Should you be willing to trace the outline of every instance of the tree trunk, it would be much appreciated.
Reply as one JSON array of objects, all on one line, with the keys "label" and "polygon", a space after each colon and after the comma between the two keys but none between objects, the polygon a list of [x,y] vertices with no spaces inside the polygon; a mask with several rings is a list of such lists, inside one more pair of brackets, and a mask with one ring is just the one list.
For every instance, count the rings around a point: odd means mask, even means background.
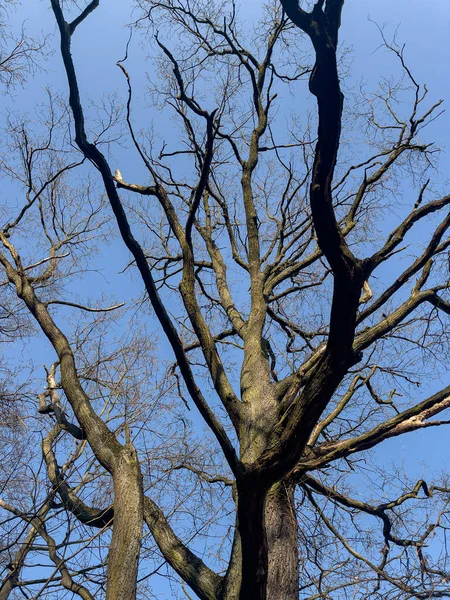
[{"label": "tree trunk", "polygon": [[113,475],[114,481],[114,518],[112,539],[109,552],[106,596],[106,600],[135,600],[139,557],[142,538],[143,516],[143,497],[142,478],[136,452],[129,439],[129,434],[127,429],[127,443],[123,449],[115,467]]},{"label": "tree trunk", "polygon": [[297,521],[294,506],[294,485],[288,481],[283,481],[273,486],[267,497],[265,511],[265,520],[268,550],[268,567],[267,600],[298,600],[299,578],[298,544],[297,537]]},{"label": "tree trunk", "polygon": [[[238,496],[238,517],[242,556],[241,582],[239,600],[298,600],[299,576],[297,530],[297,523],[294,507],[294,485],[287,479],[275,484],[266,492],[259,474],[250,478],[246,477],[237,482]],[[240,432],[241,459],[249,465],[258,460],[263,453],[276,442],[271,436],[279,419],[279,403],[273,393],[273,388],[264,384],[264,379],[258,376],[263,367],[259,368],[256,359],[253,355],[244,366],[242,379],[251,372],[253,381],[263,381],[256,394],[250,384],[244,385],[246,402],[243,402],[242,428]],[[229,572],[225,583],[236,583],[236,575]]]},{"label": "tree trunk", "polygon": [[[266,539],[268,554],[268,570],[267,585],[264,596],[265,600],[298,600],[299,578],[298,539],[298,527],[294,504],[294,493],[295,487],[289,479],[274,485],[267,496],[264,512]],[[241,544],[238,530],[236,530],[229,570],[225,579],[221,600],[236,600],[244,597],[248,600],[261,599],[261,593],[257,581],[246,581],[243,589],[241,589],[242,570],[241,566]],[[252,519],[248,518],[243,528],[244,535],[248,535],[246,524]],[[251,554],[257,554],[257,549],[253,546]]]}]

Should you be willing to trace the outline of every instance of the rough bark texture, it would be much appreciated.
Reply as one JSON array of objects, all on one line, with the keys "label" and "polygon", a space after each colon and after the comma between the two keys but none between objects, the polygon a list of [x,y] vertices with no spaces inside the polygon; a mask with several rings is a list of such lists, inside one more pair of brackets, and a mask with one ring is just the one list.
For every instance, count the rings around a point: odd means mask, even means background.
[{"label": "rough bark texture", "polygon": [[299,577],[298,544],[297,531],[297,520],[294,503],[294,485],[288,481],[283,481],[273,487],[268,494],[265,509],[265,521],[268,549],[268,567],[267,600],[298,600]]},{"label": "rough bark texture", "polygon": [[265,497],[266,493],[259,488],[254,481],[245,480],[238,488],[239,497],[238,506],[238,524],[242,547],[242,576],[239,600],[252,599],[266,600],[267,596],[268,553],[264,514]]},{"label": "rough bark texture", "polygon": [[[299,568],[297,538],[298,526],[294,503],[295,482],[287,480],[274,485],[267,495],[264,512],[265,539],[267,544],[267,582],[265,590],[267,600],[298,600]],[[254,581],[243,593],[241,586],[242,582],[242,550],[239,532],[243,527],[237,527],[228,571],[224,581],[221,600],[236,600],[246,594],[248,598],[257,598],[257,588]],[[244,521],[244,531],[248,521],[252,519],[249,513]]]},{"label": "rough bark texture", "polygon": [[108,562],[108,577],[106,593],[106,600],[129,600],[136,597],[137,573],[142,536],[143,516],[143,502],[142,479],[136,452],[131,443],[128,441],[122,452],[114,472],[114,524]]}]

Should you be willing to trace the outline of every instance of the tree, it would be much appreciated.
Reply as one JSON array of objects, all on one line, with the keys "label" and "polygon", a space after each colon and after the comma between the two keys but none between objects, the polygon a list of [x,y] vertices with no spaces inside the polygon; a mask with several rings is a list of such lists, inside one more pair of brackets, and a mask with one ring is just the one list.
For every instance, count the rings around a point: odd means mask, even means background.
[{"label": "tree", "polygon": [[16,3],[15,0],[3,0],[0,3],[0,83],[3,87],[10,88],[18,83],[24,83],[26,72],[35,69],[38,65],[38,57],[42,57],[44,53],[44,42],[31,39],[27,35],[23,26],[19,36],[14,36],[9,30],[5,21],[8,13]]},{"label": "tree", "polygon": [[[268,4],[256,35],[240,31],[235,3],[139,0],[134,31],[147,35],[159,52],[152,92],[155,107],[177,120],[179,144],[173,149],[135,124],[131,45],[118,63],[128,91],[122,118],[113,102],[94,134],[86,122],[92,118],[82,99],[71,42],[97,13],[99,0],[83,6],[51,0],[67,80],[74,141],[67,133],[66,111],[52,98],[45,141],[31,141],[26,125],[10,126],[21,160],[20,170],[5,162],[2,168],[26,188],[26,203],[3,229],[0,261],[7,279],[9,300],[49,341],[57,357],[47,366],[45,391],[41,392],[39,413],[55,422],[41,444],[49,488],[44,491],[37,475],[31,512],[2,500],[2,508],[30,526],[18,534],[16,521],[7,520],[7,551],[16,551],[0,590],[0,599],[19,589],[60,585],[84,598],[128,599],[146,595],[144,570],[156,551],[147,543],[147,529],[166,563],[199,598],[220,600],[312,598],[433,598],[450,596],[447,553],[425,550],[433,536],[447,536],[449,487],[443,482],[410,482],[378,472],[375,488],[361,499],[351,475],[363,476],[366,453],[393,437],[446,423],[445,414],[450,406],[450,385],[418,398],[416,373],[421,369],[425,379],[447,355],[449,195],[438,194],[430,182],[436,148],[422,139],[424,128],[437,117],[442,102],[428,102],[427,88],[416,81],[400,45],[382,36],[384,46],[398,61],[403,74],[400,82],[385,81],[379,92],[346,109],[339,74],[338,39],[344,0],[320,0],[308,8],[289,0]],[[117,232],[146,291],[137,329],[130,328],[128,344],[107,334],[119,305],[91,307],[87,301],[65,299],[64,291],[92,259],[92,250]],[[147,182],[132,182],[108,152],[125,139],[146,170]],[[176,360],[162,377],[152,368],[152,333],[142,328],[145,321],[162,331]],[[46,551],[55,568],[47,578],[20,583],[26,555]],[[181,502],[185,517],[177,525],[161,509],[165,489],[193,489]],[[300,97],[308,93],[316,104],[308,119],[291,119],[283,129],[286,90],[298,107]],[[193,404],[213,438],[214,452],[195,440],[199,426],[190,430],[183,413]],[[202,557],[198,546],[203,529],[221,538],[215,569]],[[72,330],[53,310],[56,306],[85,311],[88,320]],[[343,132],[353,118],[360,124],[352,149]],[[23,238],[33,214],[40,230],[33,241]],[[99,182],[114,219],[94,190],[94,179]],[[57,455],[66,440],[64,466]],[[226,525],[232,533],[228,537],[218,533]],[[93,554],[73,563],[86,549]],[[396,218],[384,222],[395,206]]]}]

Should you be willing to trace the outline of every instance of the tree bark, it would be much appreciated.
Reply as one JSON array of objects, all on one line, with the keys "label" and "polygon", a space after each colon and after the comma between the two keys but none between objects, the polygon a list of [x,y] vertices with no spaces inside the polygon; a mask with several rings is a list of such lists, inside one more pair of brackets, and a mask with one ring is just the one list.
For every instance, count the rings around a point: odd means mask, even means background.
[{"label": "tree bark", "polygon": [[136,598],[137,575],[142,535],[143,520],[144,516],[142,478],[136,451],[131,443],[127,432],[127,443],[123,449],[114,471],[114,519],[113,532],[108,561],[108,573],[106,593],[106,600],[131,600]]},{"label": "tree bark", "polygon": [[268,550],[268,567],[267,600],[298,600],[299,578],[299,571],[297,531],[298,527],[294,504],[294,485],[287,480],[274,485],[267,497],[265,509],[265,521]]},{"label": "tree bark", "polygon": [[[295,485],[289,478],[274,485],[267,494],[263,510],[260,512],[261,499],[265,494],[252,489],[241,491],[238,511],[240,522],[239,531],[242,537],[242,551],[243,565],[235,564],[233,571],[227,574],[223,598],[227,600],[243,599],[286,600],[298,600],[299,578],[298,543],[297,538],[298,528],[294,504],[294,495]],[[257,574],[255,579],[244,576],[253,570]],[[261,532],[265,533],[261,540]],[[236,592],[240,586],[240,593]]]}]

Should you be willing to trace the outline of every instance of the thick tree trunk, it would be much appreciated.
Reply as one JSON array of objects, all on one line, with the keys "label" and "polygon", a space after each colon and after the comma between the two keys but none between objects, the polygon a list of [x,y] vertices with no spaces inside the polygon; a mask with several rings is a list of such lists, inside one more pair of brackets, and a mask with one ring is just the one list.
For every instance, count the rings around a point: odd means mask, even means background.
[{"label": "thick tree trunk", "polygon": [[136,452],[129,439],[129,435],[127,431],[127,443],[122,450],[114,470],[114,518],[112,539],[109,552],[106,596],[106,600],[135,600],[139,557],[142,538],[143,516],[143,497],[142,478]]},{"label": "thick tree trunk", "polygon": [[[258,581],[245,581],[240,585],[242,577],[241,560],[241,544],[238,530],[236,533],[230,565],[225,581],[222,600],[235,600],[239,598],[249,600],[298,600],[299,578],[298,543],[298,526],[295,512],[294,499],[294,492],[295,486],[287,480],[276,484],[272,487],[267,496],[264,512],[264,522],[268,555],[267,576],[267,584],[263,592]],[[245,521],[240,529],[244,536],[250,537],[250,543],[244,544],[244,551],[251,552],[253,558],[257,557],[258,549],[255,542],[255,536],[251,536],[248,530],[253,515],[246,515],[241,507],[240,513],[241,519]]]},{"label": "thick tree trunk", "polygon": [[267,600],[298,600],[299,576],[298,546],[297,537],[297,521],[294,506],[294,486],[286,480],[275,485],[270,491],[266,500],[265,515],[265,520],[268,550],[268,567]]},{"label": "thick tree trunk", "polygon": [[238,485],[238,517],[242,551],[242,579],[240,589],[239,600],[267,600],[267,580],[268,562],[267,541],[264,523],[264,508],[265,500],[263,491],[257,488],[256,483],[247,480]]},{"label": "thick tree trunk", "polygon": [[[267,491],[266,483],[260,473],[253,473],[250,477],[246,476],[237,481],[238,499],[238,526],[240,535],[242,558],[241,584],[239,596],[239,600],[297,600],[299,583],[297,533],[297,524],[293,501],[294,489],[288,478],[275,484]],[[242,427],[240,431],[241,459],[244,463],[251,465],[258,461],[262,454],[277,442],[272,436],[280,417],[279,413],[280,405],[273,391],[273,386],[269,385],[260,374],[264,367],[256,352],[245,361],[242,372],[242,394],[245,399],[242,411]],[[226,583],[233,581],[235,586],[237,578],[228,571]]]}]

